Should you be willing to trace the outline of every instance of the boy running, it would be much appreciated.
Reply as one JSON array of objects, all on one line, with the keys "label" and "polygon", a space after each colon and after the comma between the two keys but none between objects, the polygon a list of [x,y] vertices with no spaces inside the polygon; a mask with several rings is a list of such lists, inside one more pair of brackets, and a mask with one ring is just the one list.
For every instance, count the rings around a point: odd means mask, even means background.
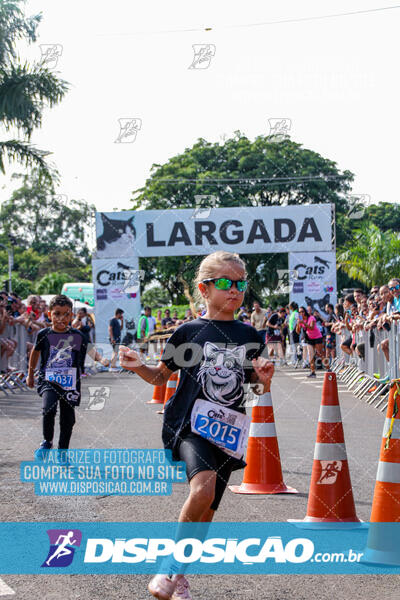
[{"label": "boy running", "polygon": [[[58,449],[68,449],[73,427],[75,420],[75,406],[79,406],[81,397],[81,383],[80,379],[81,367],[84,363],[87,350],[87,339],[80,331],[71,327],[72,311],[73,303],[66,295],[57,295],[49,303],[49,314],[51,321],[51,326],[41,330],[37,333],[35,345],[31,352],[29,362],[27,384],[30,388],[34,388],[34,373],[39,357],[41,361],[37,387],[38,394],[42,397],[43,431],[44,439],[36,453],[37,458],[43,458],[44,452],[52,448],[53,443],[55,419],[58,402],[60,406],[60,432]],[[109,361],[101,357],[93,347],[87,352],[96,361],[108,367]]]}]

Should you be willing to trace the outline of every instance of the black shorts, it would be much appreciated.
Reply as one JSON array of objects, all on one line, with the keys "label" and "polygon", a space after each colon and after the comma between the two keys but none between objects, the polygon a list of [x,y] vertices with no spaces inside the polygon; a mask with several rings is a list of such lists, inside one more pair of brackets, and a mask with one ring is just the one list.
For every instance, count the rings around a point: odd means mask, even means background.
[{"label": "black shorts", "polygon": [[308,337],[306,343],[309,345],[314,346],[318,344],[322,344],[323,342],[323,338],[312,339]]},{"label": "black shorts", "polygon": [[214,499],[209,508],[217,510],[231,474],[235,460],[216,446],[200,436],[188,431],[183,438],[179,445],[178,452],[180,460],[183,460],[186,464],[187,477],[189,482],[199,472],[208,470],[212,470],[217,473]]}]

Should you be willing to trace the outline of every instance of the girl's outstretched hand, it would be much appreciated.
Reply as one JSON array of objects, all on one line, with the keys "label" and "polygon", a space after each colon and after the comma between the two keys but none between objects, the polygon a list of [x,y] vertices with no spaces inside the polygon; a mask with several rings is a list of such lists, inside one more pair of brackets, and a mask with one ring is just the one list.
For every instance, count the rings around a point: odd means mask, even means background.
[{"label": "girl's outstretched hand", "polygon": [[125,346],[121,345],[119,348],[119,360],[121,367],[129,370],[133,370],[143,365],[143,363],[139,355],[136,351]]},{"label": "girl's outstretched hand", "polygon": [[257,359],[253,359],[252,362],[254,370],[257,376],[259,381],[265,384],[270,384],[272,378],[274,373],[274,363],[263,357],[258,357]]}]

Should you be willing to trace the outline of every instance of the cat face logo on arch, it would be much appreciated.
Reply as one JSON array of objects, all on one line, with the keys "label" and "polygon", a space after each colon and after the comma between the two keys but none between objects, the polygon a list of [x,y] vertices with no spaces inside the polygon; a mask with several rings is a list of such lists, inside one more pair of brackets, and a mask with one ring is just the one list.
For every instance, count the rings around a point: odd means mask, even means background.
[{"label": "cat face logo on arch", "polygon": [[76,547],[80,546],[82,538],[82,531],[75,529],[52,529],[47,531],[50,543],[49,553],[41,567],[68,567],[72,562]]}]

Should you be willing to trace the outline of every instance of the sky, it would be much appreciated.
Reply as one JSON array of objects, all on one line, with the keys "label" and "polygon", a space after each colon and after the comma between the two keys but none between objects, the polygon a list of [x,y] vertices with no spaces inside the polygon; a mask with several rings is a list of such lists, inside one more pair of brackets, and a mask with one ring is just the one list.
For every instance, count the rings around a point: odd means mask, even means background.
[{"label": "sky", "polygon": [[[84,199],[101,211],[130,208],[132,191],[143,186],[153,163],[161,164],[190,147],[201,137],[213,142],[229,137],[238,129],[251,139],[270,132],[270,120],[287,119],[291,139],[337,163],[339,170],[348,169],[354,173],[353,194],[364,194],[368,202],[398,202],[399,196],[397,188],[399,120],[398,34],[400,23],[400,6],[389,0],[284,1],[240,2],[233,0],[192,2],[156,0],[150,3],[122,0],[111,3],[100,0],[27,0],[26,15],[43,14],[37,43],[29,47],[21,46],[20,54],[31,61],[40,60],[46,44],[58,50],[57,64],[48,64],[52,71],[70,84],[70,90],[60,104],[44,111],[42,128],[34,132],[31,142],[49,152],[62,177],[57,192],[69,198]],[[213,55],[205,68],[192,68],[195,44],[209,44]],[[8,198],[15,184],[9,177],[19,167],[10,165],[0,184],[0,202]],[[136,120],[137,134],[122,138],[119,119]],[[329,15],[394,7],[399,8],[335,17]]]}]

